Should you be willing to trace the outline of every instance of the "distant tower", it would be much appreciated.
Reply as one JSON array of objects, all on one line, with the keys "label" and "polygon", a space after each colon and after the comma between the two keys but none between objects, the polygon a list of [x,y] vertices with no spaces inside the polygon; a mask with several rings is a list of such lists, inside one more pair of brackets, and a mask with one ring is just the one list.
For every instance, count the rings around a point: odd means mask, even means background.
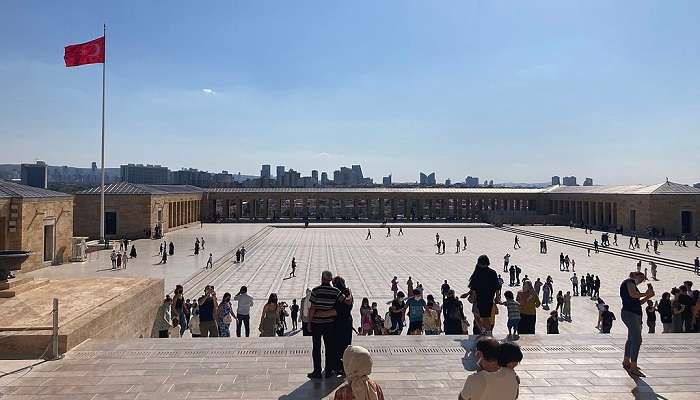
[{"label": "distant tower", "polygon": [[583,186],[593,186],[593,182],[592,178],[588,178],[587,176],[584,181]]},{"label": "distant tower", "polygon": [[48,171],[46,163],[42,161],[36,161],[36,164],[21,164],[20,169],[21,182],[25,185],[46,189],[48,181]]},{"label": "distant tower", "polygon": [[267,164],[263,164],[261,170],[261,178],[266,179],[272,178],[271,177],[271,166]]},{"label": "distant tower", "polygon": [[551,181],[551,185],[553,186],[557,186],[561,184],[560,177],[558,176],[552,176]]}]

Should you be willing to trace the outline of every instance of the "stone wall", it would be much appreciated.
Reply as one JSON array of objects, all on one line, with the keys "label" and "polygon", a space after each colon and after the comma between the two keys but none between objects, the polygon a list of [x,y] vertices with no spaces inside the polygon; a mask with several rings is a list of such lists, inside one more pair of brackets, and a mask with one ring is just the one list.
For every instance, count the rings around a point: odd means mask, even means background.
[{"label": "stone wall", "polygon": [[698,196],[688,195],[660,195],[654,197],[651,202],[650,211],[651,225],[659,227],[665,227],[667,236],[673,236],[681,234],[681,213],[684,211],[690,211],[692,215],[692,231],[688,239],[692,237],[700,231],[700,203],[697,199]]},{"label": "stone wall", "polygon": [[[151,213],[150,206],[150,195],[105,195],[105,212],[115,211],[117,215],[117,233],[107,239],[118,239],[124,237],[131,239],[145,238],[144,230],[152,229],[150,217]],[[75,195],[75,232],[77,236],[86,236],[92,239],[99,239],[100,233],[100,195]]]},{"label": "stone wall", "polygon": [[[71,245],[71,239],[73,235],[73,197],[62,197],[60,198],[23,199],[20,208],[21,219],[18,227],[21,237],[21,245],[15,250],[28,250],[33,253],[22,266],[22,271],[26,272],[50,265],[55,265],[70,261],[72,252]],[[54,232],[55,242],[53,260],[44,262],[43,258],[44,254],[44,226],[54,224]]]}]

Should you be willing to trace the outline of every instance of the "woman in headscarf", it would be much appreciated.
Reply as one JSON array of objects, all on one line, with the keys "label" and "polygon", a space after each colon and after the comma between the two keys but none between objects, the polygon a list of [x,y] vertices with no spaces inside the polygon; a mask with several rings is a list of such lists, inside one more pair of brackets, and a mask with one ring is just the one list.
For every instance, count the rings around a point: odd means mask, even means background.
[{"label": "woman in headscarf", "polygon": [[523,282],[522,290],[517,295],[516,300],[520,305],[520,310],[521,318],[518,327],[518,334],[535,334],[536,316],[536,309],[541,305],[538,297],[530,280]]},{"label": "woman in headscarf", "polygon": [[346,379],[348,383],[337,390],[334,396],[334,400],[384,400],[382,389],[378,384],[369,378],[372,371],[372,359],[368,350],[360,346],[348,346],[343,353],[343,363],[346,374]]}]

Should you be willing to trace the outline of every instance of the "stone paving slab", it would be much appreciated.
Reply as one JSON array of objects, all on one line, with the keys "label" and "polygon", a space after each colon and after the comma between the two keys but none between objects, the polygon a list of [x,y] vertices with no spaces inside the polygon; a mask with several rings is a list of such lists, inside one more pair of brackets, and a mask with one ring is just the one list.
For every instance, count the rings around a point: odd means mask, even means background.
[{"label": "stone paving slab", "polygon": [[[343,381],[332,379],[309,381],[305,375],[311,368],[310,337],[288,337],[284,338],[250,338],[89,340],[65,355],[62,360],[43,363],[23,373],[0,381],[1,399],[58,399],[62,398],[117,399],[315,399],[330,398]],[[620,365],[625,339],[624,335],[571,335],[523,337],[520,341],[525,358],[517,370],[521,380],[520,399],[700,399],[700,336],[692,334],[669,334],[645,339],[639,363],[649,377],[635,380],[628,376]],[[472,356],[473,336],[386,336],[382,337],[355,337],[352,342],[369,348],[374,360],[373,378],[382,386],[387,399],[429,399],[456,398],[467,376],[474,371],[475,362]]]}]

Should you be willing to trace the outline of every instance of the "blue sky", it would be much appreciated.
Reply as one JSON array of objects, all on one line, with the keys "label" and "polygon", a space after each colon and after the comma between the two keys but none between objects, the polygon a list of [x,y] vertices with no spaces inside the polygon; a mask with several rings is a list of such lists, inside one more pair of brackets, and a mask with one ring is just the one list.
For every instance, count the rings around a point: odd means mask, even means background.
[{"label": "blue sky", "polygon": [[591,176],[598,183],[654,183],[666,178],[685,183],[700,182],[700,2],[694,1],[453,1],[354,1],[350,2],[264,1],[116,1],[49,1],[3,0],[0,8],[0,162],[26,162],[38,158],[57,165],[87,165],[99,159],[101,66],[63,67],[63,46],[100,37],[103,20],[108,23],[107,50],[107,166],[137,162],[257,174],[262,163],[292,167],[308,175],[312,168],[331,171],[340,165],[362,164],[365,174],[378,179],[392,172],[395,181],[416,181],[419,171],[436,171],[438,180],[462,180],[469,175],[501,181],[547,182],[552,174]]}]

